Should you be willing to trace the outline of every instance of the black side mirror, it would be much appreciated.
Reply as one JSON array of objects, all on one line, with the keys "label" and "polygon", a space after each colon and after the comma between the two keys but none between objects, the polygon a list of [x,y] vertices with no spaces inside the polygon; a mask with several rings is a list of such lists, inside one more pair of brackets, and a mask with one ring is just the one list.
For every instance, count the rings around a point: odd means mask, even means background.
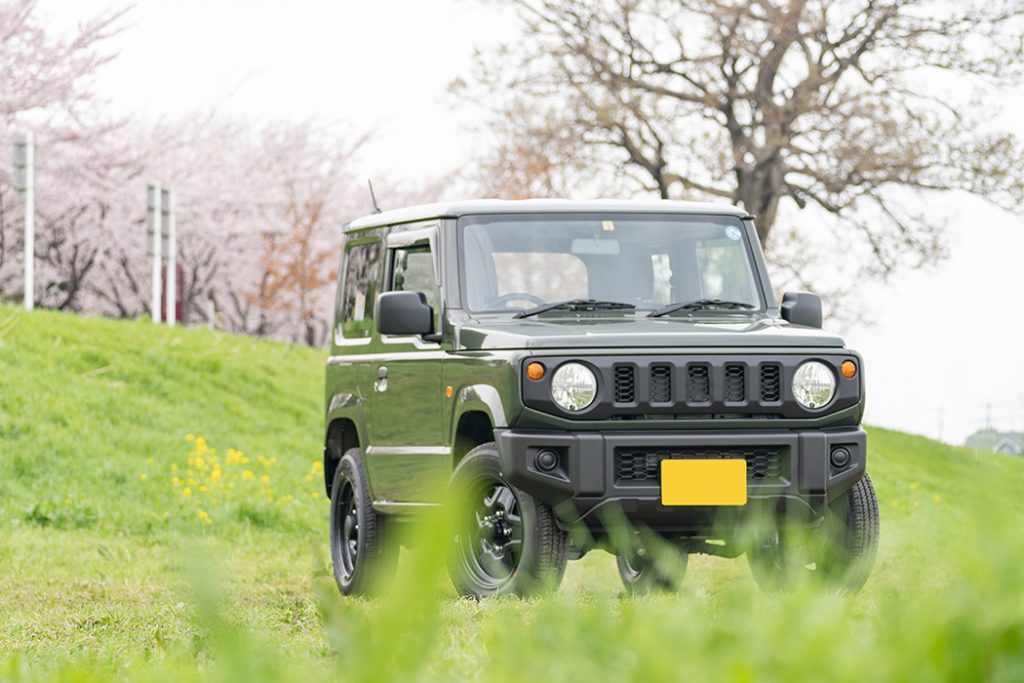
[{"label": "black side mirror", "polygon": [[782,318],[793,324],[821,329],[823,322],[822,307],[821,300],[817,295],[805,292],[788,292],[783,295],[781,307]]},{"label": "black side mirror", "polygon": [[420,292],[396,291],[380,294],[377,300],[376,316],[378,331],[382,334],[405,336],[418,335],[429,341],[441,341],[441,335],[434,333],[434,310],[427,304],[425,295]]}]

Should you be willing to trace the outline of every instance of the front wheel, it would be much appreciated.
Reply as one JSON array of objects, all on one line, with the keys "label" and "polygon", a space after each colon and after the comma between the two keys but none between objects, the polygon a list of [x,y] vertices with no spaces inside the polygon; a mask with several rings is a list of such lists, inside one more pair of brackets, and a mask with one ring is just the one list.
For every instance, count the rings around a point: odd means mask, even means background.
[{"label": "front wheel", "polygon": [[880,528],[877,498],[870,477],[866,474],[843,495],[830,503],[823,521],[819,528],[811,530],[781,526],[773,529],[748,551],[748,559],[754,579],[762,589],[771,592],[788,589],[800,581],[815,578],[832,587],[851,592],[859,591],[867,581],[876,558]]},{"label": "front wheel", "polygon": [[492,441],[473,449],[456,467],[449,486],[449,504],[454,505],[455,525],[454,545],[448,559],[449,574],[457,591],[467,597],[510,594],[523,596],[558,587],[567,565],[568,535],[558,528],[551,508],[510,484],[503,476],[496,446]]}]

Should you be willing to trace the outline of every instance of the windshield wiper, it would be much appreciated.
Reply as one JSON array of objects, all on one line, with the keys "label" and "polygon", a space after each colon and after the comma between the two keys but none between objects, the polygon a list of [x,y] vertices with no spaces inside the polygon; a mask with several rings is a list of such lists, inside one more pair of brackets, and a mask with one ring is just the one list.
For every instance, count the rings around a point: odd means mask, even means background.
[{"label": "windshield wiper", "polygon": [[523,310],[515,314],[513,318],[523,318],[554,310],[591,311],[614,310],[633,310],[636,306],[627,303],[592,299],[581,299],[577,298],[543,304],[535,307]]},{"label": "windshield wiper", "polygon": [[695,311],[709,309],[742,310],[748,310],[756,307],[750,303],[732,301],[717,299],[699,299],[694,301],[683,303],[672,303],[651,312],[647,317],[661,317],[679,311]]}]

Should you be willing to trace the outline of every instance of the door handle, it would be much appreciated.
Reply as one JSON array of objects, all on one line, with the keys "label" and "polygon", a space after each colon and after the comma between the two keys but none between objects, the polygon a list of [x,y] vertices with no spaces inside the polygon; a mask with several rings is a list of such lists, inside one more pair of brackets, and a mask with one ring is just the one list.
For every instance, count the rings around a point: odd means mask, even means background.
[{"label": "door handle", "polygon": [[377,378],[374,385],[375,391],[379,392],[383,392],[387,390],[388,382],[388,368],[385,366],[379,366],[377,373]]}]

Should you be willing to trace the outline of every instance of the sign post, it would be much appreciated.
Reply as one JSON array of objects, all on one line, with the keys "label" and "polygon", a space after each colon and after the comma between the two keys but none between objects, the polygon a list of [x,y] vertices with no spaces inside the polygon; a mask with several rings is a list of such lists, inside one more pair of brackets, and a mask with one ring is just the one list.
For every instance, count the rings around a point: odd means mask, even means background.
[{"label": "sign post", "polygon": [[147,188],[147,219],[148,237],[150,241],[152,259],[152,295],[151,304],[152,322],[159,324],[161,320],[162,293],[161,288],[162,275],[161,270],[162,214],[161,202],[162,198],[161,190],[159,184],[150,184]]},{"label": "sign post", "polygon": [[177,260],[176,237],[175,206],[173,189],[162,189],[161,194],[162,223],[163,231],[163,252],[166,263],[165,308],[165,316],[166,324],[171,327],[175,326],[177,314]]},{"label": "sign post", "polygon": [[24,207],[25,211],[24,224],[25,235],[24,244],[24,308],[30,312],[34,306],[34,195],[35,175],[34,152],[34,137],[31,131],[17,137],[14,143],[14,184],[15,190],[23,193],[25,197]]}]

